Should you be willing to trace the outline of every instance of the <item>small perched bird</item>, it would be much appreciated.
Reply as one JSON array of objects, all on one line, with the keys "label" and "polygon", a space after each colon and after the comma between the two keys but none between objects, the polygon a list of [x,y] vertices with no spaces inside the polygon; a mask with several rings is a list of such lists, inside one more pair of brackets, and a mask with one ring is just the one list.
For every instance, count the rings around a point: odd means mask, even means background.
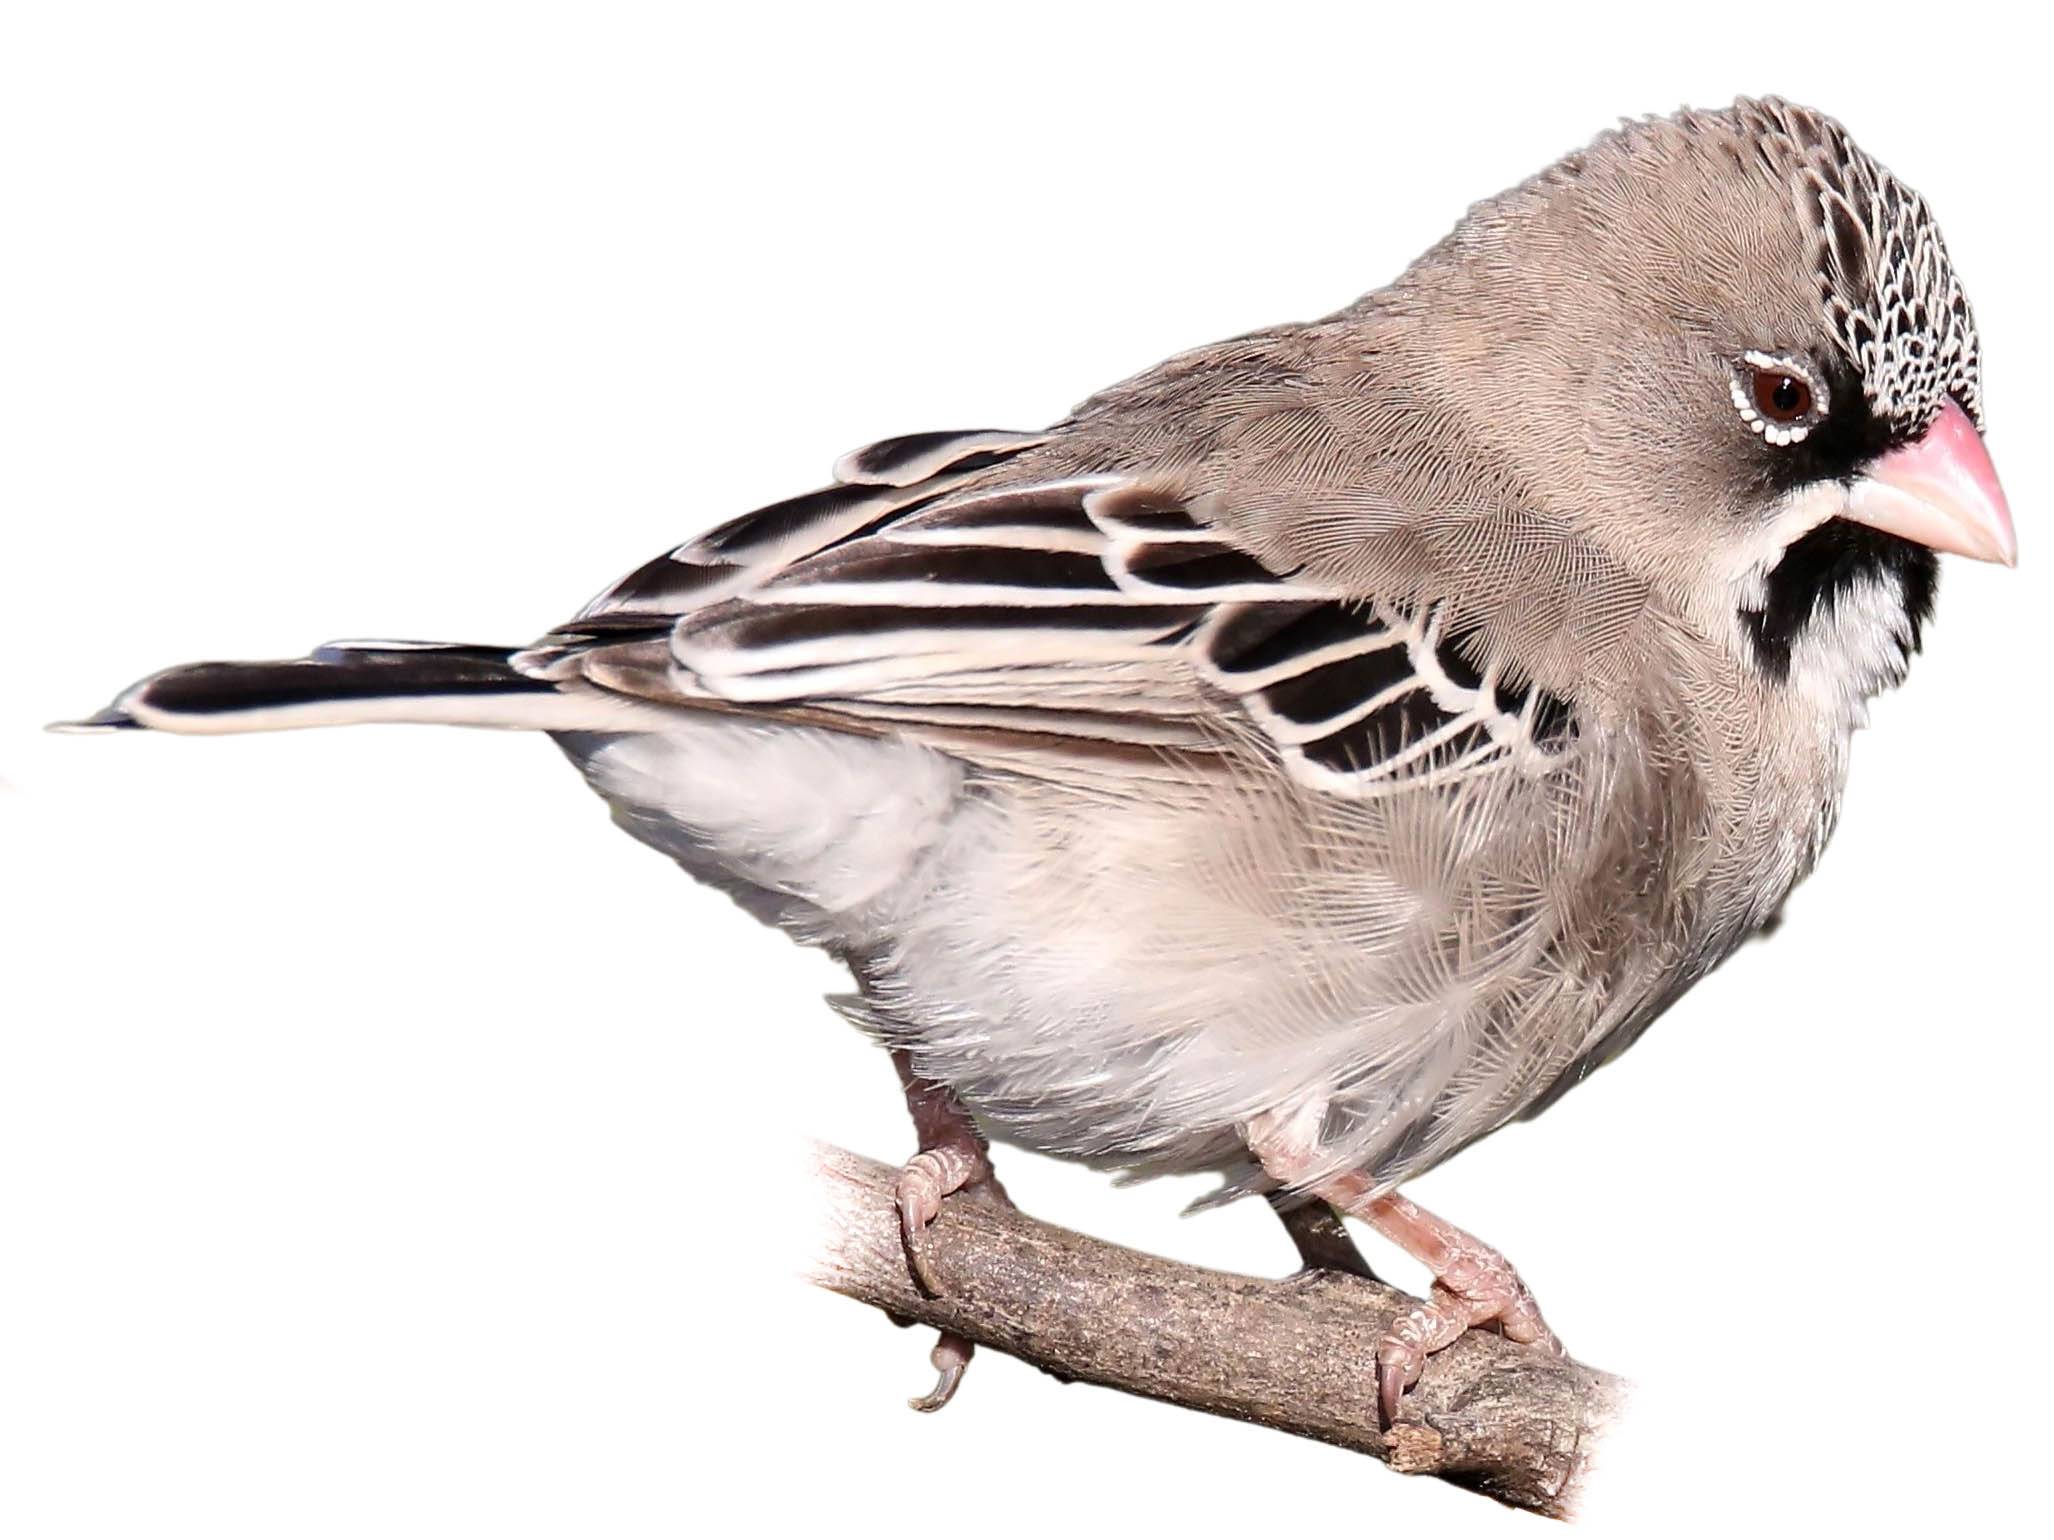
[{"label": "small perched bird", "polygon": [[[1551,1105],[1773,917],[1832,832],[1865,701],[1903,677],[1933,603],[1939,551],[2012,564],[2013,525],[1983,442],[1979,347],[1969,308],[1927,205],[1821,114],[1773,98],[1626,124],[1471,212],[1394,282],[1330,316],[1196,349],[1103,392],[1045,431],[919,432],[847,455],[830,487],[736,518],[644,564],[528,648],[339,642],[298,661],[199,663],[151,675],[79,727],[218,733],[356,722],[457,723],[548,732],[630,832],[765,920],[845,961],[858,986],[837,1007],[895,1056],[919,1137],[897,1195],[916,1273],[928,1223],[951,1192],[994,1185],[986,1138],[1139,1173],[1222,1170],[1226,1191],[1291,1195],[1357,1216],[1430,1267],[1437,1282],[1380,1343],[1377,1393],[1387,1421],[1430,1355],[1476,1324],[1555,1349],[1533,1297],[1501,1255],[1401,1196],[1400,1185],[1510,1120]],[[968,1345],[944,1339],[935,1403],[952,1390]]]}]

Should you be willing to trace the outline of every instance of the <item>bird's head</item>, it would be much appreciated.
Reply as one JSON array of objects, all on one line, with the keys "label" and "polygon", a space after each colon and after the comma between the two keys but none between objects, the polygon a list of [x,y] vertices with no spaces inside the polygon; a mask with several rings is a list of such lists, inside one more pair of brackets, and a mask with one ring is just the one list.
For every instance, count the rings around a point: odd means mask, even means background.
[{"label": "bird's head", "polygon": [[[1622,126],[1503,196],[1481,205],[1400,285],[1461,319],[1466,335],[1451,349],[1470,417],[1517,466],[1521,481],[1709,624],[1728,624],[1772,676],[1812,673],[1836,693],[1858,698],[1900,677],[1930,605],[1941,551],[2011,565],[2017,555],[2011,517],[1982,439],[1981,355],[1971,311],[1927,203],[1853,143],[1837,122],[1772,98]],[[1539,403],[1516,436],[1501,431],[1507,401]]]}]

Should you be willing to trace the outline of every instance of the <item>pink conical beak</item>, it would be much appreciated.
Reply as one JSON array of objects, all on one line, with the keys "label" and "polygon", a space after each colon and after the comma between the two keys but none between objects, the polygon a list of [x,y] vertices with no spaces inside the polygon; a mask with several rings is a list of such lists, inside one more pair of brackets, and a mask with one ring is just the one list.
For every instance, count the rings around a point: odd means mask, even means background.
[{"label": "pink conical beak", "polygon": [[1849,517],[1941,552],[2016,566],[2016,536],[2008,504],[1980,434],[1962,407],[1952,399],[1920,439],[1884,454],[1850,490]]}]

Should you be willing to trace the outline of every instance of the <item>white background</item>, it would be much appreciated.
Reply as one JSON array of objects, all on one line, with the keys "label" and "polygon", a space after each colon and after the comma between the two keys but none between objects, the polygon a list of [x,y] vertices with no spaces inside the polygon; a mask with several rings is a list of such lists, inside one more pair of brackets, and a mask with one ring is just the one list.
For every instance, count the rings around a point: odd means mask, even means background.
[{"label": "white background", "polygon": [[[1516,1258],[1572,1349],[1643,1387],[1591,1505],[1597,1532],[1690,1534],[1850,1519],[1873,1531],[2023,1528],[2045,1442],[2046,748],[2043,743],[2050,356],[2041,54],[1962,6],[1833,20],[1787,5],[1492,24],[1379,21],[1367,5],[1280,21],[1275,8],[820,14],[800,10],[419,5],[106,7],[16,6],[0,39],[0,648],[0,1535],[53,1536],[660,1536],[722,1528],[892,1534],[1540,1533],[1480,1499],[1342,1453],[979,1360],[954,1408],[916,1418],[928,1340],[799,1283],[809,1134],[895,1158],[909,1148],[889,1066],[818,1003],[838,977],[619,835],[545,742],[416,728],[210,741],[46,738],[40,722],[93,709],[140,672],[195,656],[286,655],[338,634],[525,640],[626,568],[720,517],[817,484],[841,449],[912,428],[1043,424],[1095,387],[1198,341],[1329,309],[1386,280],[1464,209],[1625,115],[1774,89],[1828,108],[1935,203],[1980,316],[1994,448],[2026,550],[2018,574],[1950,562],[1927,655],[1862,740],[1840,839],[1775,940],[1745,953],[1550,1117],[1490,1139],[1415,1191]],[[1007,1150],[1003,1176],[1032,1211],[1134,1244],[1230,1268],[1283,1271],[1286,1243],[1258,1208],[1179,1219],[1200,1181],[1130,1188]]]}]

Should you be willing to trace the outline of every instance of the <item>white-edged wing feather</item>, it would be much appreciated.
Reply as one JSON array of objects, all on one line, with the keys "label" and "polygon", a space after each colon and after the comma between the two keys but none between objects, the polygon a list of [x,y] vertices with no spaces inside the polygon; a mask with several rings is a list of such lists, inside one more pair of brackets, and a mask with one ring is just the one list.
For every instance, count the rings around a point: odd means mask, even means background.
[{"label": "white-edged wing feather", "polygon": [[1255,726],[1303,784],[1355,797],[1505,766],[1545,770],[1574,730],[1568,703],[1471,660],[1476,643],[1432,603],[1403,610],[1366,595],[1337,594],[1269,569],[1173,490],[1120,474],[1029,480],[1006,468],[1043,438],[981,430],[890,439],[842,459],[839,484],[736,518],[633,572],[517,661],[540,678],[583,676],[612,688],[767,710],[782,708],[905,732],[1029,734],[1060,744],[1216,754],[1233,738],[1227,717]]}]

